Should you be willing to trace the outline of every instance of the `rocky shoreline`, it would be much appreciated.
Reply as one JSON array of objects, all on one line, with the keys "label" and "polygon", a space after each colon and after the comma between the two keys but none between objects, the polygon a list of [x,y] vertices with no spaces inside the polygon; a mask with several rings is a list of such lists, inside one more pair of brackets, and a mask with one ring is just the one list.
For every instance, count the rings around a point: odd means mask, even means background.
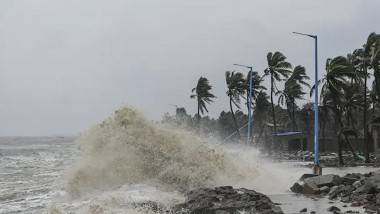
[{"label": "rocky shoreline", "polygon": [[[292,192],[305,195],[317,195],[323,197],[327,197],[330,201],[331,204],[338,200],[351,206],[354,207],[362,206],[367,213],[380,213],[380,171],[363,174],[359,173],[351,173],[341,177],[341,176],[330,174],[320,176],[316,176],[311,174],[305,174],[290,188]],[[339,208],[332,206],[327,211],[334,213],[342,213]],[[355,213],[352,211],[348,211],[347,213]]]}]

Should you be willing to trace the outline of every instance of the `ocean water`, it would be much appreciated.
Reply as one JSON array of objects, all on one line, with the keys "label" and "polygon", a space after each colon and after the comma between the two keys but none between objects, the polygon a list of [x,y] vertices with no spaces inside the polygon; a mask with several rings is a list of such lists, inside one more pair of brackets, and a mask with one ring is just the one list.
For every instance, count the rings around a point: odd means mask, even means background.
[{"label": "ocean water", "polygon": [[73,137],[2,137],[0,140],[0,213],[46,213],[46,208],[54,196],[60,189],[63,183],[62,179],[65,166],[72,162],[74,156],[77,150],[75,146]]},{"label": "ocean water", "polygon": [[[48,213],[55,214],[76,213],[80,214],[143,213],[161,213],[157,206],[164,209],[184,201],[184,192],[197,187],[210,187],[224,185],[249,188],[266,194],[275,202],[279,203],[285,213],[298,213],[303,208],[320,213],[326,213],[326,209],[331,205],[327,199],[309,198],[291,193],[289,187],[304,173],[310,173],[311,169],[299,167],[300,163],[294,162],[274,162],[263,157],[259,151],[251,147],[235,144],[222,144],[212,139],[202,139],[182,131],[165,128],[150,123],[137,111],[125,107],[100,124],[94,126],[77,138],[67,137],[22,137],[0,138],[0,213]],[[343,169],[329,168],[324,169],[324,173],[344,174],[350,172],[365,172],[378,170],[374,168],[356,167]],[[334,205],[346,210],[356,210],[363,212],[361,208],[343,208],[343,204],[336,201]]]}]

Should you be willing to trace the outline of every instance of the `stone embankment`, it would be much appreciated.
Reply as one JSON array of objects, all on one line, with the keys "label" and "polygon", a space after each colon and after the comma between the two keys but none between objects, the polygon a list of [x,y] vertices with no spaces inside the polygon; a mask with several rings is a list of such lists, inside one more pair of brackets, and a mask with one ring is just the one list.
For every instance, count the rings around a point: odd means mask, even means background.
[{"label": "stone embankment", "polygon": [[[290,189],[296,193],[308,195],[318,195],[326,197],[331,201],[338,200],[344,203],[349,203],[352,207],[363,206],[367,213],[380,213],[380,171],[365,174],[355,173],[347,174],[343,177],[331,174],[319,176],[308,174],[303,175]],[[341,213],[339,208],[333,206],[327,211],[334,213]]]}]

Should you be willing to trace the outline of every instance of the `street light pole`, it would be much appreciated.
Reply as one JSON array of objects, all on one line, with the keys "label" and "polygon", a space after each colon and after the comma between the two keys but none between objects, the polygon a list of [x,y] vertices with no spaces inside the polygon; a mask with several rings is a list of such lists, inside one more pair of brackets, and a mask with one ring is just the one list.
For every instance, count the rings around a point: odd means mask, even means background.
[{"label": "street light pole", "polygon": [[[238,66],[248,68],[250,69],[249,74],[249,93],[247,103],[248,101],[248,125],[247,140],[247,144],[249,145],[251,141],[251,134],[253,137],[253,123],[252,104],[252,94],[253,80],[252,82],[253,76],[253,67],[239,64],[235,64],[233,65]],[[251,132],[252,130],[252,134]]]},{"label": "street light pole", "polygon": [[306,36],[313,38],[315,42],[315,73],[314,104],[314,166],[313,168],[314,174],[321,175],[322,173],[322,169],[319,164],[319,116],[318,109],[319,111],[318,104],[318,39],[317,35],[306,34],[297,32],[292,32],[295,34]]}]

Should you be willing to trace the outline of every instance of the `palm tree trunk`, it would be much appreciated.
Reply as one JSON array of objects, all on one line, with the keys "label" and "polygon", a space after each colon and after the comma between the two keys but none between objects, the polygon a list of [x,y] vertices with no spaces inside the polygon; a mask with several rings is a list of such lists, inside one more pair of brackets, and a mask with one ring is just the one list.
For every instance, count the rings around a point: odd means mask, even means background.
[{"label": "palm tree trunk", "polygon": [[341,135],[343,124],[342,122],[340,113],[338,108],[336,106],[334,110],[335,112],[336,121],[338,121],[338,125],[340,126],[335,129],[340,131],[337,131],[338,147],[338,153],[339,161],[339,165],[343,166],[344,164],[342,153],[342,142]]},{"label": "palm tree trunk", "polygon": [[340,136],[340,133],[338,133],[338,149],[339,165],[341,166],[345,165],[344,164],[342,153],[342,144]]},{"label": "palm tree trunk", "polygon": [[354,150],[354,149],[347,136],[345,134],[344,136],[346,144],[350,147],[349,148],[351,151],[355,159],[358,159],[358,157]]},{"label": "palm tree trunk", "polygon": [[229,101],[230,105],[230,110],[233,118],[236,131],[238,138],[239,140],[240,138],[240,134],[239,129],[235,116],[232,106],[232,97],[230,97],[230,103]]},{"label": "palm tree trunk", "polygon": [[298,129],[297,126],[295,115],[295,103],[293,100],[292,105],[292,117],[293,127],[293,131],[296,131]]},{"label": "palm tree trunk", "polygon": [[265,126],[263,124],[260,129],[260,130],[257,140],[256,144],[259,144],[261,140],[261,139],[264,129]]},{"label": "palm tree trunk", "polygon": [[276,133],[277,133],[277,126],[276,122],[275,111],[273,99],[274,87],[274,80],[272,74],[271,76],[271,97],[270,95],[271,101],[272,112],[273,124],[273,132]]},{"label": "palm tree trunk", "polygon": [[364,100],[363,117],[363,127],[364,137],[363,141],[365,156],[365,162],[368,163],[370,162],[369,153],[369,143],[367,139],[367,135],[368,131],[367,126],[367,89],[367,69],[364,62],[364,71],[365,75],[364,80]]},{"label": "palm tree trunk", "polygon": [[200,104],[198,100],[197,118],[198,118],[198,131],[200,135],[201,128],[200,119],[201,119],[200,116]]}]

